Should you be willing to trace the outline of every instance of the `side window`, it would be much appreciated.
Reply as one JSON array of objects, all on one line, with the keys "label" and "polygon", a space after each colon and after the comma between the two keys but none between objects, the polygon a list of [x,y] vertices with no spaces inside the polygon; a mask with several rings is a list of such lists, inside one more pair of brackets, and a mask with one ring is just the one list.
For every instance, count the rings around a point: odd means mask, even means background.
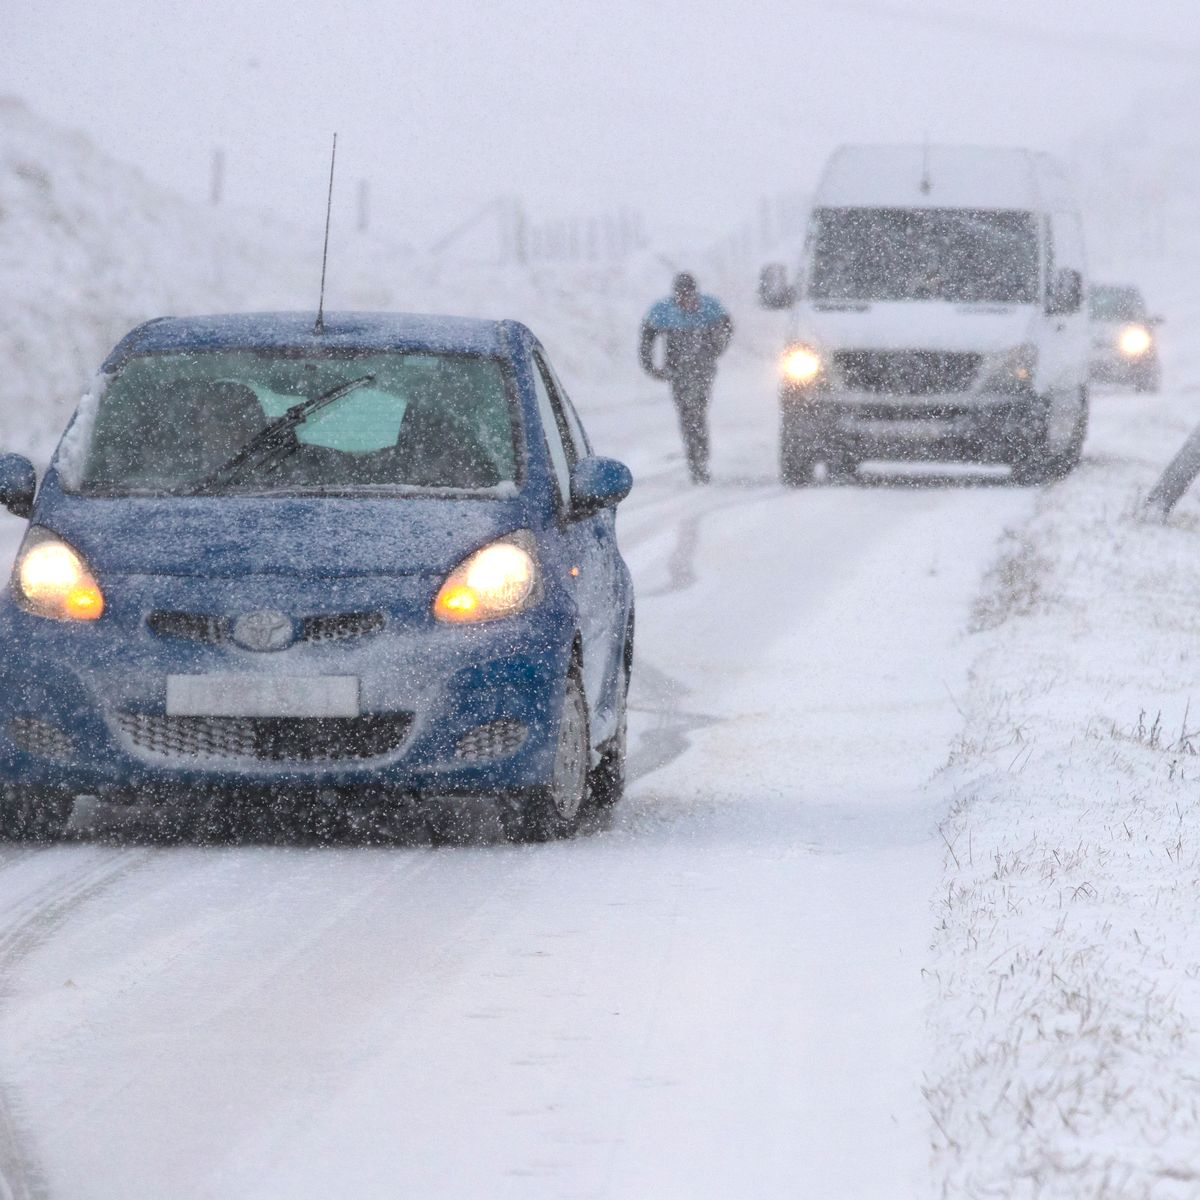
[{"label": "side window", "polygon": [[570,462],[562,440],[560,420],[540,362],[535,355],[533,374],[537,406],[563,509],[568,506],[570,497]]},{"label": "side window", "polygon": [[574,461],[589,456],[592,451],[576,411],[560,381],[549,362],[539,355],[538,359],[544,369],[565,426],[564,437],[570,444],[574,452]]}]

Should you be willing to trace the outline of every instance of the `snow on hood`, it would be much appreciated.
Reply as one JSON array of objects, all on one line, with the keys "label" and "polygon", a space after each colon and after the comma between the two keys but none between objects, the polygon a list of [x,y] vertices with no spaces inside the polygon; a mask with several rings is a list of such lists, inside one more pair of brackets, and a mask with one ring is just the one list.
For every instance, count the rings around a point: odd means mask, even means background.
[{"label": "snow on hood", "polygon": [[475,548],[528,523],[524,503],[511,499],[392,498],[388,499],[215,497],[179,498],[84,498],[60,494],[35,514],[34,524],[44,524],[74,545],[99,573],[219,577],[276,574],[300,577],[400,575],[447,571]]},{"label": "snow on hood", "polygon": [[1002,351],[1032,340],[1039,313],[1034,306],[966,304],[931,301],[852,303],[822,305],[806,304],[799,310],[795,339],[830,348],[961,351],[985,353]]}]

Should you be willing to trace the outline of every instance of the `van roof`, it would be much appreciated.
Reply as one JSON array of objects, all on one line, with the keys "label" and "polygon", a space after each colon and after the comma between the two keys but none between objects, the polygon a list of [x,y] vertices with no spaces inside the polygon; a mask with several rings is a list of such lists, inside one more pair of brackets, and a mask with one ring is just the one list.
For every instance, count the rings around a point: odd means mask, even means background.
[{"label": "van roof", "polygon": [[1068,189],[1061,171],[1049,156],[1018,148],[908,144],[904,145],[855,145],[839,147],[829,159],[814,199],[818,207],[878,207],[895,208],[928,207],[1035,210],[1049,206],[1060,207]]}]

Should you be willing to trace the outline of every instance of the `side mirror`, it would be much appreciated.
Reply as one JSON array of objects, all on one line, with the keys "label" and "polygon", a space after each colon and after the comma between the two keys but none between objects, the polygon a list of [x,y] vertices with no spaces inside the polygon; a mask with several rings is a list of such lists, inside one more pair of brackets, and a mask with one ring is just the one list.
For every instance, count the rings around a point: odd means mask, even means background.
[{"label": "side mirror", "polygon": [[1079,311],[1083,297],[1083,284],[1081,272],[1070,268],[1063,268],[1058,271],[1051,282],[1046,301],[1046,312],[1050,315],[1068,315]]},{"label": "side mirror", "polygon": [[759,304],[766,309],[779,310],[790,308],[796,301],[795,288],[787,283],[787,269],[783,264],[773,263],[765,266],[761,269],[758,288]]},{"label": "side mirror", "polygon": [[1152,327],[1157,327],[1163,325],[1165,322],[1165,318],[1159,314],[1155,316],[1151,316],[1146,319],[1146,324]]},{"label": "side mirror", "polygon": [[633,483],[632,474],[623,463],[609,458],[590,456],[579,461],[572,470],[570,479],[572,511],[573,517],[584,517],[616,505],[628,495]]},{"label": "side mirror", "polygon": [[36,471],[32,463],[25,457],[17,454],[2,454],[0,458],[0,503],[16,516],[27,519],[32,512],[37,483]]}]

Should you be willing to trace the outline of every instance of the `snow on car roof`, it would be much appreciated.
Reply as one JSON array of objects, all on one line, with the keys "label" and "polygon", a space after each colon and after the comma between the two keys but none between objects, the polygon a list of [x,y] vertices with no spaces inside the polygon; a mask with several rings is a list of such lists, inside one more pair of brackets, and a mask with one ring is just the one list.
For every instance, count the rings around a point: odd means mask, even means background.
[{"label": "snow on car roof", "polygon": [[817,191],[816,204],[823,207],[943,207],[985,209],[1035,209],[1040,207],[1039,169],[1045,156],[1015,148],[908,144],[842,146],[831,155]]},{"label": "snow on car roof", "polygon": [[498,354],[504,350],[504,330],[515,323],[446,316],[376,312],[326,312],[323,333],[314,333],[315,313],[310,311],[226,314],[188,317],[162,317],[145,323],[128,333],[111,353],[101,369],[109,372],[131,355],[189,349],[284,348],[317,351],[331,347],[376,350],[404,349],[485,354]]}]

